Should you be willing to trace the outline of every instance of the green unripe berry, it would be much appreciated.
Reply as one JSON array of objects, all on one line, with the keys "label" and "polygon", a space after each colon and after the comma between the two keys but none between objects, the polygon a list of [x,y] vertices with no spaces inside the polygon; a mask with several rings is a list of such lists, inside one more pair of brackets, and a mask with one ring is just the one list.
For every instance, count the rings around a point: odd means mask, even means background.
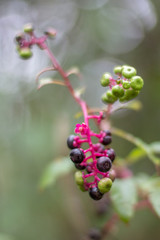
[{"label": "green unripe berry", "polygon": [[113,71],[114,71],[115,74],[120,75],[122,72],[122,66],[116,66]]},{"label": "green unripe berry", "polygon": [[75,181],[77,185],[82,186],[83,186],[84,182],[82,175],[82,172],[81,171],[77,171],[76,173],[75,171]]},{"label": "green unripe berry", "polygon": [[131,87],[135,90],[141,90],[144,84],[144,83],[143,79],[139,76],[135,76],[131,78]]},{"label": "green unripe berry", "polygon": [[108,103],[108,99],[107,98],[106,93],[104,93],[101,98],[101,99],[104,103]]},{"label": "green unripe berry", "polygon": [[122,75],[126,78],[130,78],[136,75],[137,72],[136,69],[130,66],[123,66],[122,69]]},{"label": "green unripe berry", "polygon": [[32,33],[34,29],[32,24],[31,23],[27,23],[29,24],[24,25],[23,29],[25,33]]},{"label": "green unripe berry", "polygon": [[111,90],[110,90],[108,91],[107,91],[106,95],[107,99],[107,102],[110,103],[114,103],[117,99],[118,98],[114,95],[113,94]]},{"label": "green unripe berry", "polygon": [[109,74],[111,73],[104,73],[100,81],[102,86],[104,87],[108,86],[110,82],[110,78],[113,77]]},{"label": "green unripe berry", "polygon": [[121,79],[117,79],[116,82],[118,84],[122,83],[121,82]]},{"label": "green unripe berry", "polygon": [[112,180],[109,178],[104,178],[100,180],[98,184],[98,188],[101,193],[103,194],[109,191],[110,191],[110,190],[112,186]]},{"label": "green unripe berry", "polygon": [[82,185],[78,185],[79,189],[83,192],[87,191],[83,185],[81,186]]},{"label": "green unripe berry", "polygon": [[20,48],[18,51],[20,57],[24,59],[29,59],[32,55],[32,51],[29,49],[31,48],[25,47],[24,48]]},{"label": "green unripe berry", "polygon": [[129,89],[130,87],[130,82],[129,81],[123,80],[122,85],[124,89]]},{"label": "green unripe berry", "polygon": [[118,97],[118,98],[123,96],[125,92],[123,88],[121,86],[117,85],[112,88],[112,92],[114,96]]},{"label": "green unripe berry", "polygon": [[131,100],[136,97],[139,93],[140,92],[133,89],[128,89],[127,91],[126,89],[125,95],[121,98],[118,100],[121,102],[123,102]]}]

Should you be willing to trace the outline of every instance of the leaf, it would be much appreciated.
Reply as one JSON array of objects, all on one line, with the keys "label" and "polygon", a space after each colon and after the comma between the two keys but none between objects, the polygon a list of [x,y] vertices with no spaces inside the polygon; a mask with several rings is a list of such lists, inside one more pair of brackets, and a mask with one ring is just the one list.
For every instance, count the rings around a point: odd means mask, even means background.
[{"label": "leaf", "polygon": [[160,142],[154,142],[150,144],[151,149],[154,153],[159,154],[160,154]]},{"label": "leaf", "polygon": [[86,90],[85,87],[81,87],[83,88],[79,88],[75,90],[75,95],[78,97],[80,97],[85,91]]},{"label": "leaf", "polygon": [[139,148],[135,148],[132,150],[131,151],[126,158],[126,161],[130,163],[131,163],[135,162],[139,160],[143,157],[146,156],[146,153],[143,149]]},{"label": "leaf", "polygon": [[55,71],[57,70],[53,67],[46,67],[46,68],[39,72],[36,77],[36,82],[38,82],[40,75],[46,72],[51,71]]},{"label": "leaf", "polygon": [[124,222],[128,222],[133,216],[134,212],[134,206],[137,201],[137,196],[136,187],[134,182],[133,179],[129,178],[121,180],[119,180],[117,179],[113,186],[111,190],[111,199],[115,210],[119,216]]},{"label": "leaf", "polygon": [[158,190],[153,192],[149,194],[149,199],[151,203],[154,210],[159,217],[160,217],[160,189]]},{"label": "leaf", "polygon": [[64,158],[54,160],[53,162],[49,164],[49,165],[45,170],[40,181],[40,189],[43,189],[55,183],[58,178],[59,177],[65,175],[71,171],[73,166],[72,162],[66,157],[62,157]]},{"label": "leaf", "polygon": [[111,113],[112,113],[118,110],[123,109],[128,109],[138,111],[142,109],[142,104],[139,100],[135,100],[127,103],[123,103],[123,104],[119,102],[113,105],[112,110],[111,108]]},{"label": "leaf", "polygon": [[38,89],[39,89],[46,85],[51,84],[55,84],[63,86],[65,86],[67,85],[63,82],[62,81],[49,78],[42,78],[41,80],[40,78],[38,85]]}]

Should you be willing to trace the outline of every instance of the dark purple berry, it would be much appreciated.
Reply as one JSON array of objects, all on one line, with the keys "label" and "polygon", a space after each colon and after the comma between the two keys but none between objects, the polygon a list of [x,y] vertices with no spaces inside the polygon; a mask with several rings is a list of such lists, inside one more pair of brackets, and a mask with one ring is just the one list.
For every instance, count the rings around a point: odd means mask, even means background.
[{"label": "dark purple berry", "polygon": [[93,228],[89,230],[88,236],[90,240],[101,240],[102,239],[102,235],[100,231],[97,229]]},{"label": "dark purple berry", "polygon": [[78,170],[84,170],[85,168],[85,166],[83,166],[79,163],[76,163],[75,166]]},{"label": "dark purple berry", "polygon": [[97,187],[92,187],[94,188],[90,188],[89,193],[90,197],[95,200],[100,200],[103,196],[103,194],[99,191]]},{"label": "dark purple berry", "polygon": [[112,141],[112,137],[108,135],[109,136],[105,136],[102,141],[102,144],[105,145],[109,145]]},{"label": "dark purple berry", "polygon": [[97,161],[97,166],[98,170],[102,172],[106,172],[110,170],[112,166],[112,160],[111,162],[110,158],[106,157],[100,157]]},{"label": "dark purple berry", "polygon": [[84,155],[83,151],[81,149],[77,148],[73,149],[70,153],[70,159],[75,163],[81,163],[84,159],[85,156]]},{"label": "dark purple berry", "polygon": [[108,130],[104,130],[104,131],[106,134],[106,136],[111,136],[112,135],[110,131]]},{"label": "dark purple berry", "polygon": [[86,171],[89,173],[93,172],[92,171],[92,167],[88,165],[86,168]]},{"label": "dark purple berry", "polygon": [[75,136],[76,135],[70,135],[67,140],[67,144],[68,148],[72,149],[76,148],[73,144]]},{"label": "dark purple berry", "polygon": [[112,148],[108,148],[107,150],[107,154],[108,156],[111,160],[113,162],[116,156],[115,152]]}]

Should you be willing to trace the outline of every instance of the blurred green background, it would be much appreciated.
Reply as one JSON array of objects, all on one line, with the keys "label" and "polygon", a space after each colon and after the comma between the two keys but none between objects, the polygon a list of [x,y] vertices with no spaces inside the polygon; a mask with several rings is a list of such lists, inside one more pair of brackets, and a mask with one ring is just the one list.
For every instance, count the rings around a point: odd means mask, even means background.
[{"label": "blurred green background", "polygon": [[[126,63],[136,67],[139,75],[143,76],[145,83],[144,88],[139,97],[144,107],[140,112],[122,111],[115,114],[112,118],[113,125],[126,130],[143,139],[148,143],[159,140],[160,124],[160,112],[159,108],[160,96],[160,0],[58,0],[34,1],[0,0],[0,7],[0,240],[54,240],[70,240],[81,239],[91,226],[100,226],[107,218],[107,214],[102,217],[97,217],[95,203],[85,194],[80,192],[75,185],[73,178],[73,174],[59,179],[57,183],[44,191],[40,191],[38,185],[45,168],[52,160],[60,156],[66,156],[70,153],[66,146],[66,138],[72,133],[76,122],[81,123],[83,119],[75,119],[74,114],[80,110],[64,87],[48,85],[37,92],[35,80],[36,74],[43,68],[51,65],[42,50],[35,48],[33,59],[26,61],[19,59],[15,50],[14,35],[21,30],[24,24],[29,22],[33,23],[39,35],[49,26],[57,28],[57,39],[48,42],[56,57],[65,69],[75,66],[79,67],[83,76],[81,81],[77,81],[75,76],[70,79],[75,87],[86,86],[86,91],[84,97],[90,106],[102,106],[100,97],[104,90],[100,87],[99,80],[103,72],[108,71],[112,72],[113,65]],[[116,240],[129,239],[146,240],[151,239],[159,239],[160,233],[160,220],[147,210],[143,210],[136,213],[134,218],[129,225],[119,224],[112,235],[106,239]],[[113,145],[118,155],[124,157],[133,146],[114,136]],[[133,166],[134,173],[145,172],[152,174],[155,170],[147,158]],[[50,73],[45,76],[55,76]]]}]

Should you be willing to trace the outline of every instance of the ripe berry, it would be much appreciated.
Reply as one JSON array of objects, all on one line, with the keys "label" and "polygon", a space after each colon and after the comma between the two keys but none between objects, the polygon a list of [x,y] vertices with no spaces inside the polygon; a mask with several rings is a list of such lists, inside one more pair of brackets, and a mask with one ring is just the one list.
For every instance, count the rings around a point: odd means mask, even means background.
[{"label": "ripe berry", "polygon": [[126,78],[130,78],[136,75],[137,72],[136,69],[130,66],[126,66],[126,65],[122,67],[122,75]]},{"label": "ripe berry", "polygon": [[103,146],[104,145],[107,145],[111,143],[112,141],[112,137],[110,136],[105,136],[102,141]]},{"label": "ripe berry", "polygon": [[82,175],[82,172],[81,171],[77,171],[76,173],[75,171],[75,182],[78,184],[76,185],[83,186],[84,182]]},{"label": "ripe berry", "polygon": [[112,148],[108,148],[107,150],[107,154],[108,156],[111,160],[113,162],[116,156],[115,152]]},{"label": "ripe berry", "polygon": [[102,132],[105,132],[107,136],[111,136],[112,135],[110,131],[109,130],[105,130]]},{"label": "ripe berry", "polygon": [[75,135],[70,135],[67,140],[67,144],[68,148],[72,149],[76,148],[73,144],[75,137]]},{"label": "ripe berry", "polygon": [[97,229],[94,228],[90,229],[90,230],[88,234],[89,239],[92,240],[101,240],[102,239],[102,235],[100,231]]},{"label": "ripe berry", "polygon": [[124,91],[124,90],[121,86],[117,85],[113,87],[112,88],[112,92],[114,96],[118,97],[118,98],[123,96],[125,92]]},{"label": "ripe berry", "polygon": [[139,76],[135,76],[131,78],[131,87],[135,90],[141,90],[144,84],[143,79]]},{"label": "ripe berry", "polygon": [[75,163],[81,163],[84,159],[85,156],[84,155],[83,151],[78,148],[73,149],[70,153],[70,159]]},{"label": "ripe berry", "polygon": [[102,86],[105,87],[109,85],[111,76],[110,73],[107,73],[103,74],[103,75],[100,81]]},{"label": "ripe berry", "polygon": [[110,170],[112,166],[112,160],[111,162],[110,158],[106,157],[100,157],[97,161],[97,166],[98,170],[102,172],[106,172]]},{"label": "ripe berry", "polygon": [[92,171],[92,167],[88,165],[87,167],[86,165],[86,171],[89,173],[93,172]]},{"label": "ripe berry", "polygon": [[80,164],[81,163],[76,163],[75,166],[78,170],[84,170],[85,168],[86,167]]},{"label": "ripe berry", "polygon": [[103,194],[99,191],[97,187],[92,187],[91,189],[90,187],[89,193],[90,197],[95,200],[100,200],[103,196]]},{"label": "ripe berry", "polygon": [[104,194],[105,193],[109,191],[110,191],[112,184],[112,180],[109,178],[104,178],[100,180],[98,184],[98,188],[100,192]]}]

